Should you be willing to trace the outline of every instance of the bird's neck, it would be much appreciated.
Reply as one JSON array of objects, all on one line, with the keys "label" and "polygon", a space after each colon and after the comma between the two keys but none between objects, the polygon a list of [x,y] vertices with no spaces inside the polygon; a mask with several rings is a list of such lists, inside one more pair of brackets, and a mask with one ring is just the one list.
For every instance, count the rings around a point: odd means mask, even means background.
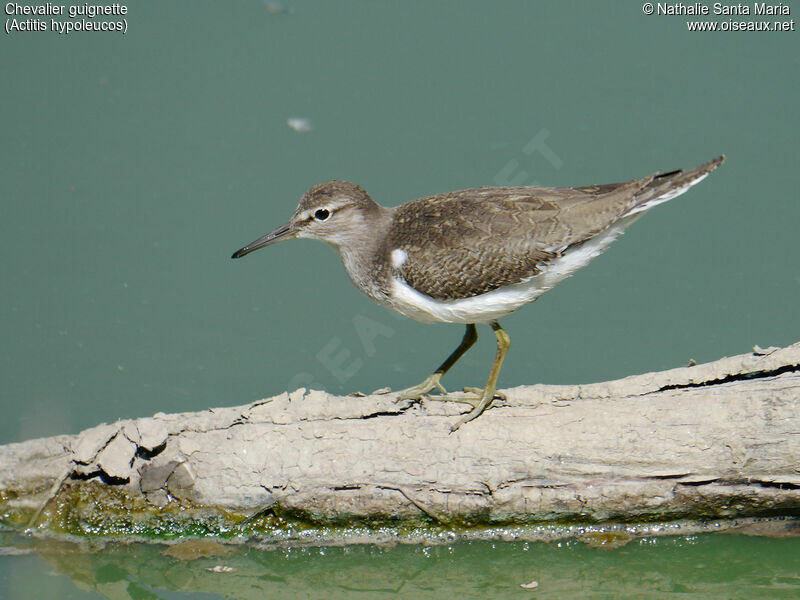
[{"label": "bird's neck", "polygon": [[352,227],[334,242],[329,242],[337,251],[351,280],[363,292],[374,299],[379,300],[381,295],[380,283],[383,278],[384,259],[382,260],[384,252],[384,242],[389,230],[395,210],[391,208],[376,206],[376,210],[364,218],[359,224]]}]

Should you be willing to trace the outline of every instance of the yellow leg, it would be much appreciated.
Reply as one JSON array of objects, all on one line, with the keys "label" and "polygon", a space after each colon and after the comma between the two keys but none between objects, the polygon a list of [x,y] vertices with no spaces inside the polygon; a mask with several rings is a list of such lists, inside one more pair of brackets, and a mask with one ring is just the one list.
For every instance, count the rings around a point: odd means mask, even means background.
[{"label": "yellow leg", "polygon": [[434,373],[419,384],[398,392],[397,400],[420,399],[423,395],[428,393],[437,388],[443,393],[447,393],[443,386],[439,383],[441,378],[469,349],[474,344],[477,339],[477,332],[474,324],[467,324],[465,333],[459,345],[442,364],[438,367]]},{"label": "yellow leg", "polygon": [[[475,397],[476,402],[473,409],[465,415],[451,427],[451,432],[456,430],[464,424],[480,416],[483,412],[491,403],[495,396],[497,382],[500,370],[505,357],[510,346],[510,339],[508,335],[502,328],[497,321],[490,323],[493,329],[497,338],[497,353],[493,364],[485,387],[480,395]],[[438,399],[444,400],[445,398],[439,397]]]}]

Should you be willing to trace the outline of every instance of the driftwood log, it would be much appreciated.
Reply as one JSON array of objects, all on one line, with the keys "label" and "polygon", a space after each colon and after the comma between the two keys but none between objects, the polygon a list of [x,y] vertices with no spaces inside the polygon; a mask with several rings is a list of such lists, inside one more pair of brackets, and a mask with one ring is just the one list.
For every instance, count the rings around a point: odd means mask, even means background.
[{"label": "driftwood log", "polygon": [[588,385],[562,386],[536,385],[509,389],[484,415],[451,434],[450,425],[470,406],[447,402],[395,403],[391,394],[341,397],[302,389],[243,406],[152,417],[100,425],[82,433],[0,446],[0,519],[7,527],[44,532],[122,536],[208,534],[259,536],[273,540],[373,539],[422,533],[455,536],[466,532],[541,537],[554,528],[606,524],[693,522],[758,517],[800,516],[800,345],[771,348],[708,363]]}]

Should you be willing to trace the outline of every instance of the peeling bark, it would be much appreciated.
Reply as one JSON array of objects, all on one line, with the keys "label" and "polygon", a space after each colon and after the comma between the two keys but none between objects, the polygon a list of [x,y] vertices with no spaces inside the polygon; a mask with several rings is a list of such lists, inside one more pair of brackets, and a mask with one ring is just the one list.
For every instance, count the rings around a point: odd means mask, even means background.
[{"label": "peeling bark", "polygon": [[[450,426],[468,405],[428,401],[396,404],[391,395],[341,397],[302,389],[244,406],[153,417],[100,425],[74,436],[59,436],[0,447],[0,520],[11,526],[75,533],[126,533],[126,526],[144,532],[156,519],[187,523],[212,516],[240,527],[271,519],[333,524],[360,522],[454,528],[496,525],[539,525],[546,523],[665,521],[669,520],[800,515],[800,343],[783,349],[772,348],[704,364],[582,386],[531,385],[505,390],[507,401],[498,401],[483,415],[451,435]],[[84,523],[104,523],[91,531]]]}]

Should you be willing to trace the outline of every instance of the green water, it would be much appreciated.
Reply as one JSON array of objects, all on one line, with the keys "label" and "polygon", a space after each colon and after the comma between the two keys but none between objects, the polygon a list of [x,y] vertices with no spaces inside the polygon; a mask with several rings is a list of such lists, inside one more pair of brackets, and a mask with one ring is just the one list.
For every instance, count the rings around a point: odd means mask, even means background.
[{"label": "green water", "polygon": [[[356,181],[387,206],[446,190],[493,184],[573,185],[611,182],[693,165],[725,152],[727,163],[688,195],[652,211],[591,266],[503,322],[513,341],[500,384],[593,382],[747,352],[754,345],[787,345],[800,339],[797,186],[800,90],[798,33],[689,33],[683,17],[645,16],[640,2],[286,2],[288,14],[261,0],[128,2],[127,33],[14,32],[0,36],[2,91],[0,319],[0,443],[76,431],[104,421],[248,402],[303,385],[339,392],[405,387],[422,379],[459,341],[462,328],[424,325],[389,314],[354,290],[335,254],[321,243],[291,241],[233,263],[230,252],[287,220],[307,186],[336,177]],[[297,593],[321,594],[339,567],[367,572],[363,584],[395,588],[410,568],[430,594],[472,586],[472,594],[604,594],[606,589],[702,592],[721,597],[746,597],[737,585],[777,597],[799,571],[797,542],[726,538],[641,545],[608,553],[571,548],[470,545],[448,550],[341,551],[287,559],[295,578],[318,582]],[[42,577],[51,569],[37,557],[0,558],[3,597],[73,598],[96,597],[60,577]],[[480,342],[446,378],[453,386],[482,384],[495,348],[485,327]],[[361,343],[355,328],[367,319],[382,332],[374,346]],[[310,119],[311,131],[297,132],[286,123],[289,118]],[[517,588],[532,577],[543,583],[535,593]],[[175,591],[134,597],[187,597]],[[344,351],[339,364],[324,358]]]},{"label": "green water", "polygon": [[[451,598],[660,598],[673,597],[714,599],[749,598],[796,598],[800,583],[795,540],[773,540],[726,535],[647,539],[611,550],[591,549],[578,542],[549,544],[508,543],[504,544],[476,543],[429,547],[357,547],[268,551],[246,548],[185,562],[164,554],[164,546],[112,546],[101,551],[58,545],[40,547],[38,555],[11,556],[3,559],[14,566],[3,581],[17,598],[40,597],[44,590],[52,598],[94,598],[143,600],[174,599],[353,598]],[[534,581],[539,585],[534,590],[520,587]],[[229,569],[225,572],[208,571],[216,567]]]}]

